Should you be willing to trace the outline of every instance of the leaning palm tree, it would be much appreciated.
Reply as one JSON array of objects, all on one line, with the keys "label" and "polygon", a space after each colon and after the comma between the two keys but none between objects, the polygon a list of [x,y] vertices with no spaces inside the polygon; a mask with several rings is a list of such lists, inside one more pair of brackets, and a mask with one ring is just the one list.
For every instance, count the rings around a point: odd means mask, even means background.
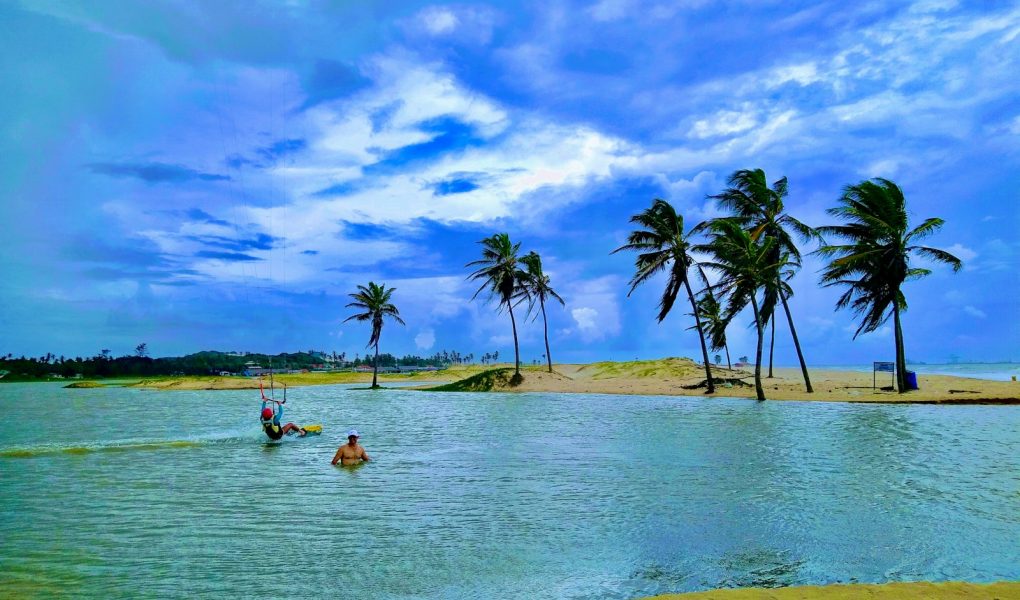
[{"label": "leaning palm tree", "polygon": [[[725,331],[728,324],[723,315],[721,304],[712,291],[712,286],[707,286],[699,295],[696,304],[696,309],[706,331],[711,352],[725,351],[728,369],[732,370],[732,366]],[[693,325],[687,329],[693,329]]]},{"label": "leaning palm tree", "polygon": [[[731,211],[733,219],[751,232],[752,239],[770,238],[776,240],[771,249],[770,263],[777,266],[784,263],[779,258],[786,252],[793,258],[791,264],[799,265],[801,255],[793,239],[795,234],[804,241],[820,239],[817,231],[784,212],[783,200],[788,194],[788,182],[785,176],[769,187],[763,169],[739,170],[731,175],[728,181],[729,188],[720,194],[713,196],[724,207]],[[807,392],[813,392],[809,375],[788,302],[789,295],[779,285],[778,298],[784,309],[800,364]],[[778,283],[782,277],[778,270],[773,277]]]},{"label": "leaning palm tree", "polygon": [[523,283],[523,291],[532,303],[538,301],[543,319],[544,331],[544,338],[546,350],[545,356],[548,366],[548,371],[552,374],[552,367],[550,350],[548,338],[548,326],[545,305],[546,300],[551,298],[557,301],[562,305],[566,305],[564,301],[550,286],[550,278],[543,272],[540,255],[532,251],[520,259],[525,264],[527,276]]},{"label": "leaning palm tree", "polygon": [[368,286],[358,286],[359,292],[348,295],[355,301],[348,304],[346,308],[354,308],[363,311],[348,317],[344,322],[355,320],[372,322],[372,332],[367,348],[374,348],[375,354],[373,365],[373,375],[372,388],[378,388],[377,379],[380,336],[384,321],[384,317],[389,317],[401,324],[405,324],[401,318],[398,310],[390,301],[394,288],[387,289],[385,285],[378,285],[373,282],[369,282]]},{"label": "leaning palm tree", "polygon": [[824,268],[821,283],[826,287],[841,285],[848,287],[837,303],[837,309],[849,307],[862,318],[854,337],[875,330],[893,316],[895,341],[897,392],[906,392],[906,365],[900,314],[908,308],[901,287],[904,282],[930,275],[930,269],[910,267],[910,257],[915,254],[932,261],[951,265],[955,273],[962,268],[962,262],[952,254],[936,248],[914,245],[918,241],[938,231],[945,222],[939,218],[929,218],[916,228],[909,230],[903,192],[894,182],[882,178],[876,178],[845,187],[839,206],[828,210],[829,215],[843,219],[846,224],[821,227],[819,232],[846,240],[844,245],[825,244],[817,252],[832,261]]},{"label": "leaning palm tree", "polygon": [[475,266],[480,267],[469,276],[468,280],[482,281],[482,286],[472,295],[472,300],[487,289],[490,297],[498,299],[499,310],[506,308],[511,318],[515,350],[515,380],[520,382],[520,356],[515,317],[513,311],[514,306],[521,301],[527,274],[519,268],[517,254],[520,248],[520,243],[514,244],[506,233],[499,233],[478,242],[483,246],[481,259],[467,263],[468,267]]},{"label": "leaning palm tree", "polygon": [[764,330],[764,325],[771,318],[774,311],[774,302],[770,300],[767,294],[763,294],[763,303],[760,307],[756,296],[772,278],[776,267],[768,261],[776,240],[767,237],[758,242],[734,220],[719,219],[709,225],[708,243],[695,247],[696,251],[711,254],[712,260],[702,263],[705,268],[712,269],[721,275],[717,286],[727,300],[724,320],[728,322],[749,304],[751,305],[757,334],[755,373],[756,398],[760,401],[766,400],[761,382],[761,370]]},{"label": "leaning palm tree", "polygon": [[631,287],[628,298],[636,288],[656,274],[668,270],[667,284],[660,301],[657,319],[661,323],[671,310],[682,286],[686,289],[693,313],[703,356],[708,394],[715,391],[704,333],[689,280],[688,271],[697,263],[690,254],[691,247],[690,235],[684,231],[684,221],[671,204],[661,199],[655,199],[651,207],[631,217],[630,221],[642,227],[630,233],[627,239],[628,243],[613,251],[614,254],[623,250],[633,250],[639,252],[635,262],[635,273],[630,282]]}]

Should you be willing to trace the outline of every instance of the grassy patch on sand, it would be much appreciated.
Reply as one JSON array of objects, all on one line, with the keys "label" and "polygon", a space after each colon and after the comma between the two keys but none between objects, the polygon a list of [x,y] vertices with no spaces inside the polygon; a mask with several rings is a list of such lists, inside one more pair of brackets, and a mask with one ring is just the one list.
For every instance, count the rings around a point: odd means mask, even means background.
[{"label": "grassy patch on sand", "polygon": [[487,392],[497,389],[509,387],[514,372],[513,368],[499,368],[486,370],[451,383],[430,388],[426,391],[474,392]]},{"label": "grassy patch on sand", "polygon": [[578,371],[578,375],[598,379],[631,378],[678,378],[682,379],[696,377],[703,372],[703,368],[688,358],[667,358],[663,359],[618,362],[597,362],[582,366]]},{"label": "grassy patch on sand", "polygon": [[80,388],[98,388],[107,387],[105,384],[94,381],[79,381],[63,386],[65,388],[79,389]]}]

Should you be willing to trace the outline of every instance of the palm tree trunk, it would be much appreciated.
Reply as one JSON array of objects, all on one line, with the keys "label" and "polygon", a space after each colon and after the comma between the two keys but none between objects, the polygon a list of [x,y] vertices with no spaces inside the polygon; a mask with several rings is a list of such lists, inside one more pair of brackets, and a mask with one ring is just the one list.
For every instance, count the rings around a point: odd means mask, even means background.
[{"label": "palm tree trunk", "polygon": [[897,299],[894,299],[893,304],[895,347],[896,373],[897,387],[898,394],[907,392],[906,379],[906,375],[905,354],[902,333],[899,309]]},{"label": "palm tree trunk", "polygon": [[544,301],[540,299],[540,304],[542,312],[544,327],[544,335],[548,368],[549,373],[553,372],[551,364],[551,356],[548,338],[548,328],[547,323],[546,312],[544,308]]},{"label": "palm tree trunk", "polygon": [[730,359],[730,355],[728,349],[728,344],[724,344],[724,348],[726,353],[727,360],[728,370],[732,370],[732,367]]},{"label": "palm tree trunk", "polygon": [[771,337],[769,353],[769,365],[768,374],[767,378],[774,378],[773,371],[774,343],[775,339],[775,327],[774,310],[771,320],[770,318],[771,326]]},{"label": "palm tree trunk", "polygon": [[689,298],[694,316],[696,321],[696,327],[701,345],[703,356],[706,375],[707,388],[706,393],[711,394],[715,392],[714,384],[710,368],[710,364],[703,332],[693,292],[686,277],[685,276],[684,282]]},{"label": "palm tree trunk", "polygon": [[512,305],[508,302],[508,307],[512,322],[515,350],[515,375],[520,376],[520,368],[519,347],[515,319],[512,309]]},{"label": "palm tree trunk", "polygon": [[758,401],[764,401],[766,399],[761,382],[761,367],[763,348],[763,327],[760,319],[758,305],[754,294],[751,294],[751,300],[757,333],[757,342],[755,372],[755,380],[756,396]]},{"label": "palm tree trunk", "polygon": [[379,349],[379,345],[376,341],[375,348],[375,355],[373,373],[373,377],[372,388],[378,387],[377,381],[378,363]]},{"label": "palm tree trunk", "polygon": [[813,393],[813,389],[810,381],[809,374],[793,321],[791,312],[789,308],[788,303],[781,289],[779,295],[787,317],[789,326],[804,378],[807,393]]}]

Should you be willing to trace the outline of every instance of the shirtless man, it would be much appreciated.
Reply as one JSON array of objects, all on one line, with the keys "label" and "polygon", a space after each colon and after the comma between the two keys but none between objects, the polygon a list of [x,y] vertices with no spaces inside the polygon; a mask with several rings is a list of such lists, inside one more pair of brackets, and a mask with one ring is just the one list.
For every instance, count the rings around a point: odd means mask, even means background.
[{"label": "shirtless man", "polygon": [[370,459],[362,446],[358,444],[359,435],[356,429],[348,432],[348,443],[339,447],[335,455],[332,460],[331,464],[335,465],[339,462],[343,465],[352,465],[364,462],[368,462]]}]

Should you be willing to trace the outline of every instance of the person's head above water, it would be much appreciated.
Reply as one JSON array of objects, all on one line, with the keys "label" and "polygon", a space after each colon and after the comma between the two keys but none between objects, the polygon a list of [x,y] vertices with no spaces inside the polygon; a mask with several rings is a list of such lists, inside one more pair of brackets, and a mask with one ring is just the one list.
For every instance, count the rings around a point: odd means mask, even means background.
[{"label": "person's head above water", "polygon": [[274,414],[271,408],[265,407],[267,408],[262,409],[261,414],[261,418],[265,420],[272,419]]},{"label": "person's head above water", "polygon": [[353,429],[348,432],[347,438],[348,437],[349,442],[352,441],[356,442],[359,437],[360,437],[358,431],[355,429]]}]

